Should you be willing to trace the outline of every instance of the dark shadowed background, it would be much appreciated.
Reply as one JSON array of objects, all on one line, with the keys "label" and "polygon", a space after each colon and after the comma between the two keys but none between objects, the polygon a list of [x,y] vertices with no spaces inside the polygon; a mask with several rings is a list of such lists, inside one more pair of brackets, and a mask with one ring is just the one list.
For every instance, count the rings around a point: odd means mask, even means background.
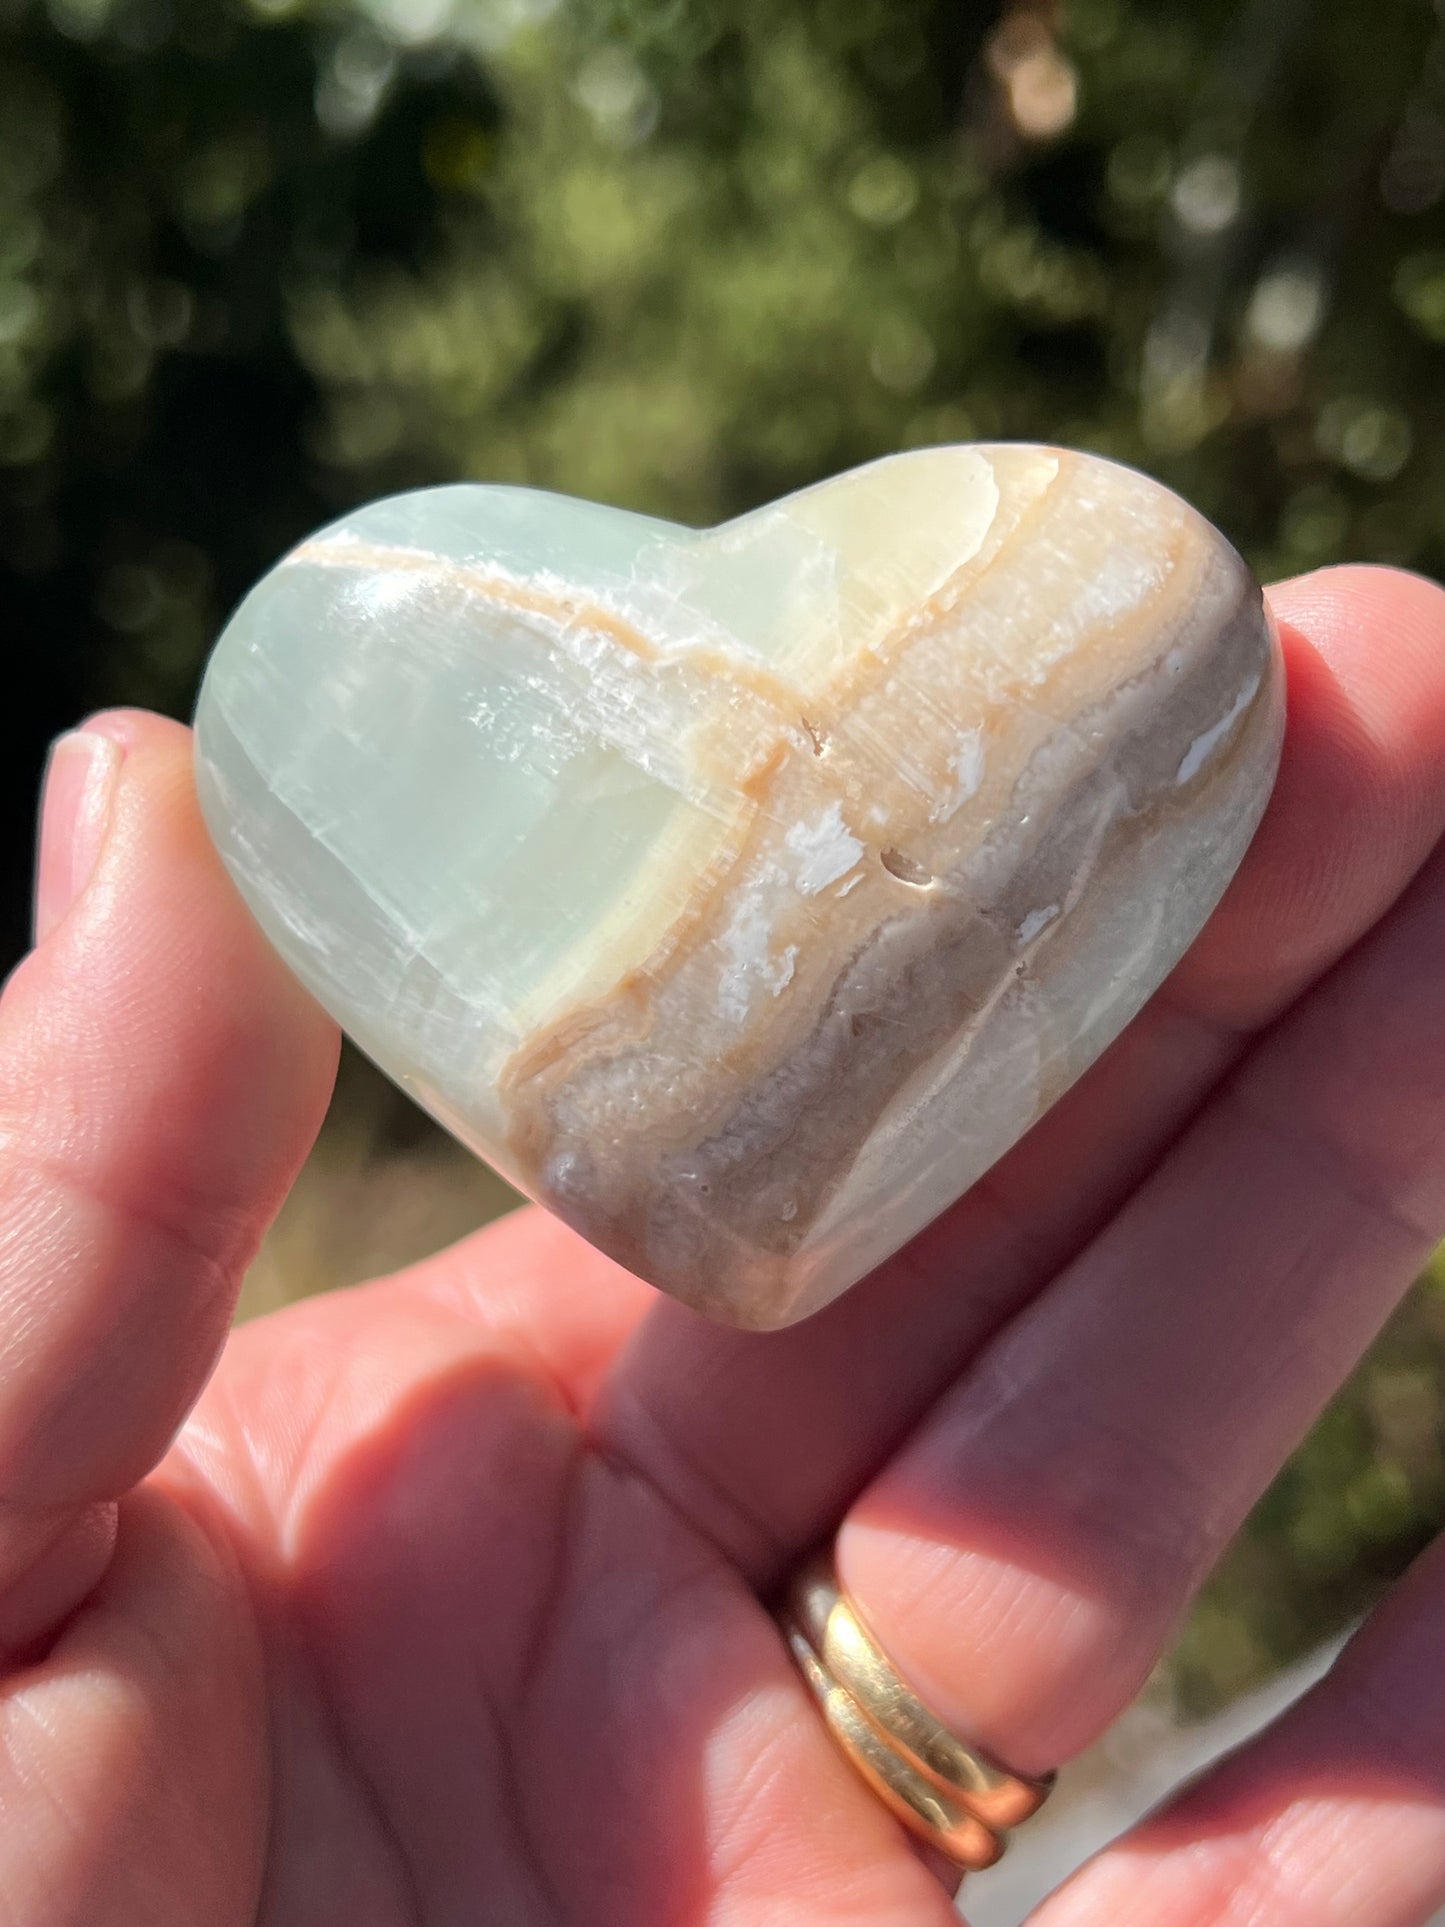
[{"label": "dark shadowed background", "polygon": [[[25,944],[34,792],[48,737],[98,703],[145,702],[184,716],[216,628],[249,582],[310,527],[379,492],[456,477],[524,482],[705,523],[902,445],[972,438],[1056,439],[1138,462],[1188,495],[1270,576],[1350,556],[1445,570],[1445,7],[1415,0],[643,0],[0,0],[0,720],[0,965]],[[1192,1619],[1161,1687],[1193,1710],[1219,1704],[1356,1611],[1445,1518],[1445,1271],[1423,1284],[1259,1510]],[[420,1253],[504,1206],[504,1190],[349,1059],[325,1137],[246,1288],[249,1311]]]}]

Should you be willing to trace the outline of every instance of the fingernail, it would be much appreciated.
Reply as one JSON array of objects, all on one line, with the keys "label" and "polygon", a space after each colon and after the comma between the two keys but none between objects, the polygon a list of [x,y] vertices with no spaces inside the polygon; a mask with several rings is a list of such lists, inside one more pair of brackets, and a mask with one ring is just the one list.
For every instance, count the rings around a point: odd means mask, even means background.
[{"label": "fingernail", "polygon": [[121,744],[99,730],[79,729],[60,736],[52,746],[43,779],[34,900],[34,941],[38,946],[55,927],[87,885],[96,866],[109,825],[113,799],[124,754]]}]

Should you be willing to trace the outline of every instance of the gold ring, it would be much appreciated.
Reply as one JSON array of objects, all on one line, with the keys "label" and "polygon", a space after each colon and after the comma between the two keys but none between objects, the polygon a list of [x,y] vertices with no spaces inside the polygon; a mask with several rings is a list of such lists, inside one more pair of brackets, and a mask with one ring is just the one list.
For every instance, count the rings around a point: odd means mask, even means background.
[{"label": "gold ring", "polygon": [[825,1554],[808,1563],[792,1581],[780,1620],[795,1660],[838,1744],[865,1781],[903,1823],[965,1870],[979,1870],[993,1864],[1004,1851],[1004,1833],[1036,1812],[1052,1788],[1053,1776],[1030,1778],[1012,1773],[952,1732],[920,1701],[894,1669],[837,1582],[831,1559]]}]

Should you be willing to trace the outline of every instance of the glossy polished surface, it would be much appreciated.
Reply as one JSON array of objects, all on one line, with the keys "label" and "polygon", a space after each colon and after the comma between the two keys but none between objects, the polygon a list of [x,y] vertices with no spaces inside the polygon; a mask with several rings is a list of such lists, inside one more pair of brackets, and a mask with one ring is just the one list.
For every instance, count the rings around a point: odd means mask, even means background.
[{"label": "glossy polished surface", "polygon": [[1115,1036],[1195,935],[1246,848],[1273,781],[1283,716],[1277,648],[1254,581],[1221,536],[1173,495],[1133,472],[1058,449],[1003,446],[924,450],[884,460],[704,534],[533,491],[459,485],[381,501],[306,542],[250,593],[217,645],[197,714],[201,798],[222,855],[272,940],[353,1037],[457,1135],[631,1269],[717,1317],[769,1327],[817,1309],[901,1244],[987,1169]]}]

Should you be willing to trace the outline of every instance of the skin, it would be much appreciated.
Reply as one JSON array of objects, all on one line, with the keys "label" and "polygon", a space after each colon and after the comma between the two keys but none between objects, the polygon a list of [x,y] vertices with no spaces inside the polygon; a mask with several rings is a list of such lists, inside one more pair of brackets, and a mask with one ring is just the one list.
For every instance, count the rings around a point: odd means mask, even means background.
[{"label": "skin", "polygon": [[[1025,1772],[1066,1761],[1127,1704],[1224,1541],[1409,1283],[1445,1218],[1445,592],[1396,572],[1342,569],[1276,590],[1290,666],[1290,728],[1278,790],[1245,867],[1195,949],[1120,1043],[994,1174],[880,1273],[816,1319],[772,1337],[719,1330],[655,1296],[538,1212],[521,1212],[409,1272],[226,1332],[238,1281],[321,1121],[337,1039],[263,945],[209,849],[193,799],[186,731],[136,712],[98,717],[51,761],[35,946],[0,1006],[0,1927],[376,1927],[585,1923],[590,1927],[942,1927],[951,1883],[910,1845],[832,1747],[786,1658],[764,1602],[811,1544],[838,1534],[840,1569],[884,1646],[941,1713]],[[1410,1927],[1445,1899],[1445,1554],[1428,1554],[1314,1694],[1269,1733],[1079,1874],[1037,1917],[1042,1927]]]}]

